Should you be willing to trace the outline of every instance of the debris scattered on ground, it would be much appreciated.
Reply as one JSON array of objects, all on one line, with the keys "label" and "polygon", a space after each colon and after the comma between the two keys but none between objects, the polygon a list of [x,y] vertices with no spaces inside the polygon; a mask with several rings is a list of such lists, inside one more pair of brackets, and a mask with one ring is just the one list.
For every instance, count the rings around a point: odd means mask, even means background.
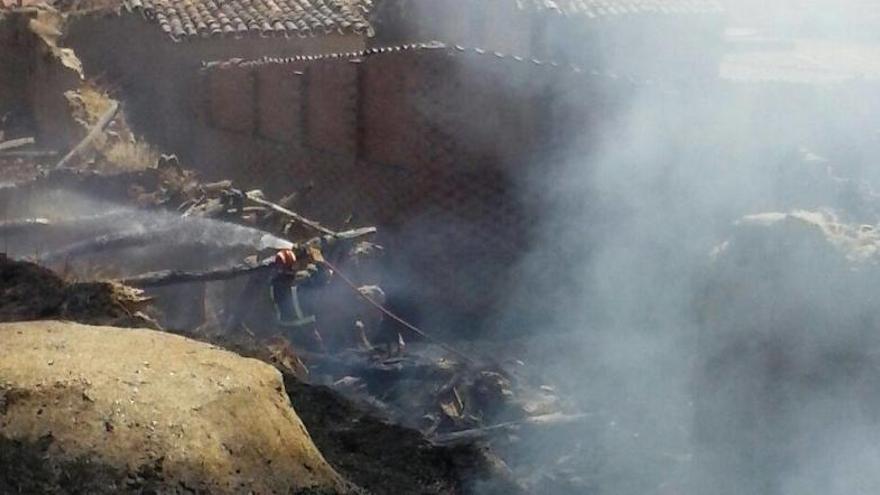
[{"label": "debris scattered on ground", "polygon": [[330,388],[303,383],[291,375],[286,375],[285,385],[295,409],[311,432],[316,445],[336,469],[354,483],[378,495],[391,495],[407,493],[438,494],[469,493],[517,495],[526,492],[514,479],[508,468],[490,450],[478,445],[437,446],[429,442],[418,431],[392,424],[364,411],[363,407],[347,400]]}]

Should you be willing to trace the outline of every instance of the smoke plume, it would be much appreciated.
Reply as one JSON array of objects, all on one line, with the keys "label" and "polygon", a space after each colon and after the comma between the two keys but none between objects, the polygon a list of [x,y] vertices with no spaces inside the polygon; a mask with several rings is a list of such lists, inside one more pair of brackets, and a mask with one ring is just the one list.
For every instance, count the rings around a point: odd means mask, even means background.
[{"label": "smoke plume", "polygon": [[[531,362],[596,420],[568,435],[579,440],[574,486],[534,484],[540,492],[622,494],[877,494],[880,468],[877,444],[876,388],[875,361],[871,354],[877,328],[865,301],[876,297],[878,289],[868,286],[841,292],[872,274],[806,242],[799,231],[759,235],[790,252],[774,258],[747,241],[736,244],[738,261],[722,267],[709,253],[737,233],[736,221],[747,214],[832,207],[844,222],[877,224],[877,201],[863,179],[877,178],[871,167],[877,148],[878,118],[863,119],[865,100],[849,96],[863,93],[865,81],[821,87],[809,84],[718,81],[679,86],[670,91],[640,88],[619,115],[611,116],[581,141],[569,143],[570,152],[555,168],[542,163],[541,174],[521,178],[523,196],[537,199],[542,217],[530,250],[517,268],[513,292],[499,318],[499,334],[523,332],[531,343]],[[785,26],[784,33],[812,34],[803,10],[782,8],[766,26]],[[541,452],[552,465],[556,439],[532,437],[519,448],[524,452]],[[835,2],[815,17],[839,23],[859,16]],[[821,36],[842,36],[837,26],[821,30]],[[692,75],[678,72],[677,79],[687,81]],[[719,287],[731,290],[717,300]],[[846,273],[862,270],[855,280]]]}]

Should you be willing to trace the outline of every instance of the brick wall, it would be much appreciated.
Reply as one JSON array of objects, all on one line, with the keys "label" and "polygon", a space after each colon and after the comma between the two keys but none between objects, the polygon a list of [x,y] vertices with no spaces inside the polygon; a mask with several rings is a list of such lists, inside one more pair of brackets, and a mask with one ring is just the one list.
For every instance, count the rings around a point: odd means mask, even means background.
[{"label": "brick wall", "polygon": [[307,81],[307,101],[300,111],[305,112],[307,144],[310,148],[336,153],[354,159],[357,148],[358,96],[358,72],[356,64],[346,61],[312,64],[306,67]]},{"label": "brick wall", "polygon": [[255,77],[254,72],[240,68],[232,68],[222,72],[209,72],[206,77],[206,90],[210,97],[208,116],[210,125],[219,129],[248,134],[254,133],[259,119],[258,110],[255,99]]},{"label": "brick wall", "polygon": [[303,107],[306,100],[305,89],[305,78],[301,68],[279,65],[270,65],[263,70],[255,72],[257,125],[257,134],[264,138],[293,145],[301,145],[304,139],[305,131],[305,116],[299,109]]},{"label": "brick wall", "polygon": [[415,117],[410,102],[411,95],[410,91],[417,77],[407,66],[412,62],[412,57],[377,57],[362,67],[364,93],[361,104],[363,133],[362,150],[362,157],[368,161],[398,166],[412,166],[412,151],[420,134],[413,129]]}]

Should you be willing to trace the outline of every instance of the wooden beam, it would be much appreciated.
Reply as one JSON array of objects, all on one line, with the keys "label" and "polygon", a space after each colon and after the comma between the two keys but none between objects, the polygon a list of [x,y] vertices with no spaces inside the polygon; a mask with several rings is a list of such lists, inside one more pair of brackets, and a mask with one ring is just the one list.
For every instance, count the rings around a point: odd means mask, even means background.
[{"label": "wooden beam", "polygon": [[83,139],[66,155],[56,164],[55,168],[60,169],[68,166],[72,159],[87,149],[98,135],[102,132],[115,116],[119,108],[119,103],[112,99],[110,108],[103,114]]},{"label": "wooden beam", "polygon": [[270,201],[263,199],[253,192],[249,192],[244,196],[249,200],[257,204],[268,208],[276,212],[292,218],[298,222],[311,228],[323,234],[328,235],[337,236],[336,232],[326,227],[315,221],[309,219],[299,214]]},{"label": "wooden beam", "polygon": [[434,435],[430,438],[431,442],[437,445],[450,445],[483,441],[495,434],[507,433],[518,430],[524,427],[547,427],[567,425],[582,423],[591,416],[583,413],[573,414],[554,413],[545,415],[529,417],[522,420],[503,423],[482,427]]},{"label": "wooden beam", "polygon": [[241,264],[215,270],[193,271],[166,270],[148,273],[124,279],[118,280],[121,284],[142,288],[149,288],[188,283],[220,281],[250,275],[271,268],[274,262],[274,257],[270,257],[256,264]]},{"label": "wooden beam", "polygon": [[0,142],[0,151],[10,150],[16,148],[35,143],[34,137],[25,137],[23,138],[13,139],[8,141]]}]

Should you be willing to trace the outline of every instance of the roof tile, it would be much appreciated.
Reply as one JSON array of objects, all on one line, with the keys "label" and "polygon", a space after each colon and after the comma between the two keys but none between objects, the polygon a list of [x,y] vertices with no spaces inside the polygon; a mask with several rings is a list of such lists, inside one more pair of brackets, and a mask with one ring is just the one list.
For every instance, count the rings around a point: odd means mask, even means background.
[{"label": "roof tile", "polygon": [[141,13],[146,19],[159,25],[162,30],[178,41],[187,39],[221,34],[229,36],[287,36],[291,35],[312,36],[322,32],[339,32],[372,35],[372,28],[365,15],[372,7],[372,0],[128,0],[126,4],[128,10]]}]

